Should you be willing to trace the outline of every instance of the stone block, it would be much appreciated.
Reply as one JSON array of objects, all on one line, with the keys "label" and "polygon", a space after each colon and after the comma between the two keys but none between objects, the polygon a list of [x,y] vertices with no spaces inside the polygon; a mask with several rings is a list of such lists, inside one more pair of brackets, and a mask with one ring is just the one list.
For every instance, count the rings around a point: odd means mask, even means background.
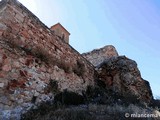
[{"label": "stone block", "polygon": [[6,30],[7,28],[7,26],[5,24],[1,23],[0,24],[0,30]]},{"label": "stone block", "polygon": [[2,78],[6,77],[6,73],[4,72],[0,72],[0,78]]},{"label": "stone block", "polygon": [[5,64],[2,68],[2,70],[7,72],[11,70],[11,66],[8,64],[6,66]]},{"label": "stone block", "polygon": [[0,88],[3,88],[4,87],[4,83],[0,83]]},{"label": "stone block", "polygon": [[37,96],[35,97],[39,96],[39,93],[37,91],[35,91],[34,96]]},{"label": "stone block", "polygon": [[15,17],[19,22],[23,23],[24,19],[24,16],[20,15],[21,14],[16,14]]},{"label": "stone block", "polygon": [[20,68],[20,63],[16,61],[13,62],[13,67],[16,68]]},{"label": "stone block", "polygon": [[23,30],[23,32],[22,30],[20,34],[26,39],[28,39],[30,37],[27,31],[28,30]]}]

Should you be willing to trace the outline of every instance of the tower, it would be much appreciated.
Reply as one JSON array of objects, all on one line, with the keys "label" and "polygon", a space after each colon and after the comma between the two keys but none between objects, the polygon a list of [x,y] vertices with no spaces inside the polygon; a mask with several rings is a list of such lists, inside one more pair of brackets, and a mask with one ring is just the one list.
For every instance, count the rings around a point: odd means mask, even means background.
[{"label": "tower", "polygon": [[54,30],[54,33],[58,36],[63,40],[65,40],[63,41],[69,44],[69,37],[70,33],[59,23],[58,23],[56,24],[50,27],[52,28],[50,28],[53,32]]}]

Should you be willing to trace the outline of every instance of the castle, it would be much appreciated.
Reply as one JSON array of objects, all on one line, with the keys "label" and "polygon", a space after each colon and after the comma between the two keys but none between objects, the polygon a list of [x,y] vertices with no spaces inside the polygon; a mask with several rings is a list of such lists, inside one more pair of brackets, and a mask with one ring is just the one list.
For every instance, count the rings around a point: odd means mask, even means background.
[{"label": "castle", "polygon": [[[96,65],[104,60],[106,56],[110,57],[114,56],[118,56],[118,54],[113,46],[107,46],[103,49],[97,52],[91,52],[96,55],[94,59],[87,54],[82,55],[69,45],[69,37],[70,33],[59,23],[49,28],[45,25],[32,13],[29,10],[16,0],[2,0],[0,3],[0,119],[10,118],[15,119],[19,119],[22,111],[30,109],[34,104],[38,104],[45,101],[52,100],[54,96],[52,95],[51,91],[47,89],[51,81],[57,81],[58,85],[58,88],[62,91],[66,89],[80,94],[85,91],[88,85],[94,86],[96,78],[97,79],[95,67]],[[103,56],[102,58],[98,57],[98,55]],[[98,59],[98,62],[95,61]]]},{"label": "castle", "polygon": [[81,94],[82,90],[86,89],[87,85],[94,85],[94,66],[83,57],[73,48],[68,44],[69,40],[69,32],[59,23],[51,27],[51,29],[44,25],[39,19],[20,3],[16,0],[4,0],[0,2],[0,70],[1,68],[0,75],[0,112],[2,112],[10,110],[9,114],[15,113],[15,111],[18,111],[23,108],[27,109],[31,107],[33,103],[31,103],[33,97],[36,97],[36,103],[52,99],[51,93],[45,90],[49,83],[49,82],[53,80],[58,81],[58,86],[61,91],[67,89],[71,91],[75,91]]}]

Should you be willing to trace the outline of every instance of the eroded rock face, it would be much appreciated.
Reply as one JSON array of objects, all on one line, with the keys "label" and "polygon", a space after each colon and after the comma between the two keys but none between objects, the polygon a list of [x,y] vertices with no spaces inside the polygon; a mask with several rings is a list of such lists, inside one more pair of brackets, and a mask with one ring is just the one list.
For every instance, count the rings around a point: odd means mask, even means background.
[{"label": "eroded rock face", "polygon": [[140,71],[138,70],[136,62],[124,56],[119,56],[117,57],[112,57],[103,61],[98,67],[97,65],[97,70],[99,75],[99,79],[105,82],[106,86],[106,88],[115,92],[124,97],[132,99],[132,97],[142,102],[149,103],[150,103],[153,98],[151,89],[148,81],[144,80],[141,76]]},{"label": "eroded rock face", "polygon": [[104,47],[99,49],[96,49],[92,51],[87,53],[83,53],[82,56],[92,63],[95,67],[96,66],[103,62],[104,60],[112,57],[118,56],[118,52],[116,51],[115,47],[111,45],[108,45]]}]

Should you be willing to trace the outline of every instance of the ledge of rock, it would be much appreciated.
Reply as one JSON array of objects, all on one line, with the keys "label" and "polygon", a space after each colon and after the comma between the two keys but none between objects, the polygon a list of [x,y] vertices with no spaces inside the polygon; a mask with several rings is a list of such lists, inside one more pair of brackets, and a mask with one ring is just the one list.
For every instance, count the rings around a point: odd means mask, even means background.
[{"label": "ledge of rock", "polygon": [[103,62],[104,60],[112,57],[118,56],[118,53],[114,46],[110,45],[107,45],[102,48],[98,49],[94,49],[93,51],[85,53],[82,54],[82,56],[92,63],[95,67],[96,66]]},{"label": "ledge of rock", "polygon": [[118,57],[113,57],[106,59],[100,64],[97,67],[97,68],[99,79],[105,83],[107,89],[115,92],[124,97],[132,99],[133,98],[134,98],[142,102],[149,103],[151,102],[153,98],[151,89],[148,81],[144,80],[141,76],[139,69],[137,67],[137,63],[134,61],[124,56],[116,56]]},{"label": "ledge of rock", "polygon": [[124,56],[119,56],[117,51],[115,47],[111,45],[108,45],[104,47],[99,49],[96,49],[92,51],[87,53],[83,53],[82,55],[95,66],[98,73],[98,78],[99,80],[104,82],[106,86],[106,89],[110,90],[114,93],[116,93],[121,96],[127,99],[134,99],[138,101],[148,103],[148,104],[152,101],[153,97],[151,89],[148,81],[147,81],[142,78],[136,62]]}]

